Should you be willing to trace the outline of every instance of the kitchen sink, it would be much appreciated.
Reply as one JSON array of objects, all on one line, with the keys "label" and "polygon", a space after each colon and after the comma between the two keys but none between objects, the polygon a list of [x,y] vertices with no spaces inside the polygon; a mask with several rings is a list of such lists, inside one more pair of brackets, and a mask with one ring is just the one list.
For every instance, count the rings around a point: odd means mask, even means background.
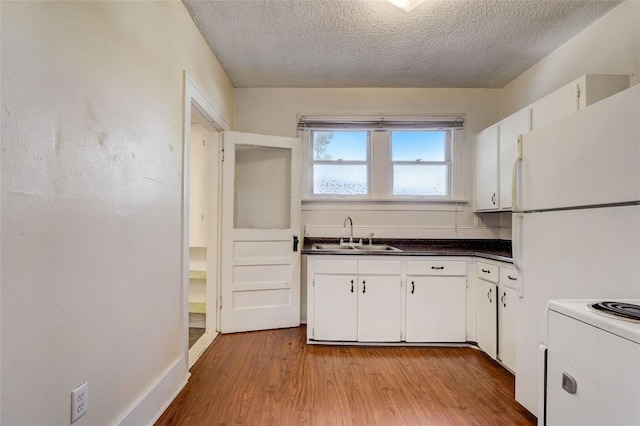
[{"label": "kitchen sink", "polygon": [[338,251],[349,250],[354,250],[355,246],[351,245],[329,244],[321,244],[317,243],[312,245],[312,250]]},{"label": "kitchen sink", "polygon": [[375,245],[364,245],[356,247],[357,250],[368,251],[372,252],[387,251],[400,252],[401,250],[395,247],[383,244]]},{"label": "kitchen sink", "polygon": [[341,244],[334,244],[316,243],[312,245],[312,250],[316,251],[355,252],[400,252],[401,250],[389,245],[383,244],[375,244],[369,245],[365,244],[361,245]]}]

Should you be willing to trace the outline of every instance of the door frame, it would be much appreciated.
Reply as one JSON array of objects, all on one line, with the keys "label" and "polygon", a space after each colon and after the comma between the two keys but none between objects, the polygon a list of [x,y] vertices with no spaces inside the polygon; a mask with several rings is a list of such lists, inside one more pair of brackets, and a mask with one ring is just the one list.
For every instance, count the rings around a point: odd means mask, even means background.
[{"label": "door frame", "polygon": [[[186,372],[195,362],[213,340],[219,327],[219,305],[220,281],[220,224],[221,200],[220,196],[221,168],[221,132],[230,129],[230,124],[188,74],[185,70],[183,74],[184,88],[183,122],[181,194],[181,245],[180,249],[181,265],[181,301],[182,335],[181,352],[184,362]],[[207,283],[207,290],[215,287],[215,293],[212,298],[207,294],[207,312],[215,312],[214,316],[207,315],[207,320],[205,338],[201,338],[190,352],[189,347],[189,211],[190,189],[190,155],[192,108],[196,110],[216,131],[220,132],[217,142],[217,150],[210,150],[210,155],[215,152],[215,156],[209,156],[210,162],[216,161],[218,165],[218,187],[216,191],[217,224],[211,226],[215,231],[215,241],[210,238],[208,244],[215,244],[215,254],[213,259],[216,273],[212,284]],[[215,324],[215,330],[209,330],[210,324]],[[209,270],[209,251],[208,249],[207,261]]]}]

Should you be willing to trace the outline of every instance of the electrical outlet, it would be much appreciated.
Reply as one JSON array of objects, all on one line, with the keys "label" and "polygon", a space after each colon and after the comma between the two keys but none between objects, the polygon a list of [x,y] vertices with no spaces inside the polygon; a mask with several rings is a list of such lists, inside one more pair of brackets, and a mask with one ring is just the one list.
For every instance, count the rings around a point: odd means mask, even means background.
[{"label": "electrical outlet", "polygon": [[86,413],[88,409],[88,384],[86,381],[71,392],[71,423],[73,423]]}]

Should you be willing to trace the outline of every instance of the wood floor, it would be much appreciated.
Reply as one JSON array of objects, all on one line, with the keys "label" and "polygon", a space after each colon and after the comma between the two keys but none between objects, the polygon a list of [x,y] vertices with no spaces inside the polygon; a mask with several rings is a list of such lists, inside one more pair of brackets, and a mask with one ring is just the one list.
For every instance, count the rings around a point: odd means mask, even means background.
[{"label": "wood floor", "polygon": [[470,348],[355,347],[306,345],[306,328],[297,328],[225,335],[219,336],[193,367],[189,382],[155,425],[219,425],[223,424],[274,425],[535,425],[535,417],[514,401],[514,377],[481,352]]}]

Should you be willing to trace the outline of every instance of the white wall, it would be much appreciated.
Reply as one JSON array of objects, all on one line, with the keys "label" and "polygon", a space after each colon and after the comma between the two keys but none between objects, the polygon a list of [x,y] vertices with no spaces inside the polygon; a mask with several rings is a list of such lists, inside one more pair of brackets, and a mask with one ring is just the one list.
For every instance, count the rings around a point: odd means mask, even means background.
[{"label": "white wall", "polygon": [[637,83],[640,72],[640,0],[629,0],[610,12],[592,25],[544,58],[511,82],[502,89],[502,117],[505,117],[539,99],[584,74],[633,74],[632,84]]},{"label": "white wall", "polygon": [[183,70],[187,71],[226,118],[232,120],[233,88],[180,1],[162,2],[2,2],[2,161],[1,188],[2,216],[0,242],[3,247],[0,278],[2,287],[1,330],[2,424],[69,424],[71,389],[88,380],[90,411],[75,424],[149,423],[186,378],[181,310],[181,188],[183,93]]},{"label": "white wall", "polygon": [[[288,136],[296,136],[297,114],[379,114],[384,113],[407,114],[466,114],[465,130],[455,144],[462,185],[458,196],[470,201],[472,194],[473,134],[499,119],[499,90],[495,89],[320,89],[276,88],[271,89],[236,89],[236,110],[234,126],[237,131]],[[499,229],[488,229],[478,225],[476,217],[471,211],[471,204],[415,203],[364,202],[354,203],[304,202],[302,220],[307,235],[337,237],[348,233],[342,225],[347,214],[354,219],[354,235],[365,236],[370,232],[375,232],[377,237],[470,238],[487,238],[499,236]]]}]

